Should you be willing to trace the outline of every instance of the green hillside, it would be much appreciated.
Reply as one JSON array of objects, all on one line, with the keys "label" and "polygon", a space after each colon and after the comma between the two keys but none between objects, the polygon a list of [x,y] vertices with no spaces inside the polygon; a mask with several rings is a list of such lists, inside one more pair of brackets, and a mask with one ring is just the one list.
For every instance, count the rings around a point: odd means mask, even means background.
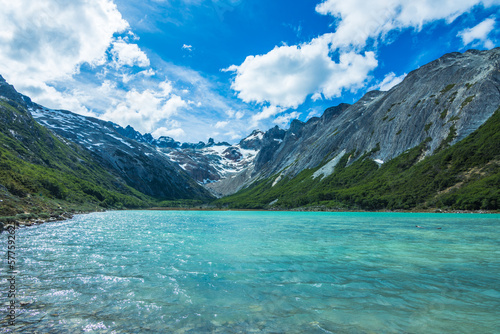
[{"label": "green hillside", "polygon": [[[321,207],[333,209],[392,210],[402,209],[406,210],[415,209],[441,208],[467,210],[498,210],[500,202],[500,107],[490,119],[468,137],[450,147],[441,147],[438,153],[422,160],[428,140],[379,167],[370,157],[376,150],[369,152],[350,152],[344,155],[331,175],[322,179],[318,177],[313,179],[312,174],[327,162],[316,168],[304,170],[292,179],[285,177],[272,186],[279,174],[274,175],[232,195],[218,200],[216,204],[220,207],[265,209],[272,208],[288,209],[300,207]],[[455,134],[451,130],[447,143],[451,142]],[[356,158],[354,163],[348,164],[348,157]]]},{"label": "green hillside", "polygon": [[0,216],[5,216],[27,212],[34,213],[58,210],[69,208],[88,210],[94,210],[98,208],[136,208],[150,206],[152,199],[125,185],[122,181],[99,166],[87,152],[78,146],[70,142],[63,142],[46,129],[34,121],[31,116],[22,105],[13,100],[0,100],[0,200]]}]

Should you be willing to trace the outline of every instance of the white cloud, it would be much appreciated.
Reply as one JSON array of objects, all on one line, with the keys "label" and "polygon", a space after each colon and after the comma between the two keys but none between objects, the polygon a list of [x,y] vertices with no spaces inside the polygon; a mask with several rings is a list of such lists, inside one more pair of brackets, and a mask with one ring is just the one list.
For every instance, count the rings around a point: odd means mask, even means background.
[{"label": "white cloud", "polygon": [[132,66],[136,65],[140,67],[147,67],[151,64],[146,54],[141,50],[137,44],[131,44],[127,43],[120,39],[113,43],[113,46],[111,50],[115,64],[119,67],[126,66]]},{"label": "white cloud", "polygon": [[229,121],[218,121],[215,125],[214,127],[217,128],[225,128],[229,123]]},{"label": "white cloud", "polygon": [[378,65],[373,52],[367,52],[363,55],[350,52],[341,54],[338,63],[330,59],[330,52],[331,34],[326,34],[307,43],[296,46],[286,46],[276,47],[266,55],[250,56],[239,66],[234,65],[225,70],[237,72],[231,87],[238,92],[238,96],[245,102],[255,102],[262,103],[267,101],[274,105],[290,108],[295,108],[304,102],[307,96],[311,94],[321,94],[328,98],[339,96],[344,88],[353,90],[362,87],[369,72]]},{"label": "white cloud", "polygon": [[475,41],[476,41],[475,45],[482,44],[487,48],[493,48],[494,46],[493,42],[490,40],[488,38],[489,33],[494,29],[496,22],[494,18],[488,18],[474,27],[473,28],[465,29],[459,32],[457,36],[458,36],[462,39],[464,46],[470,44]]},{"label": "white cloud", "polygon": [[280,116],[273,120],[273,123],[278,125],[284,128],[285,127],[289,124],[291,120],[296,119],[302,114],[300,113],[295,111],[281,116]]},{"label": "white cloud", "polygon": [[113,2],[109,0],[76,0],[69,3],[56,0],[38,1],[20,0],[16,1],[0,0],[0,32],[0,46],[0,71],[9,82],[13,83],[20,88],[29,88],[28,79],[40,83],[69,77],[78,72],[80,64],[87,63],[94,65],[103,64],[103,58],[113,39],[115,33],[125,31],[128,27],[128,23],[124,20]]},{"label": "white cloud", "polygon": [[407,74],[405,72],[404,74],[400,76],[395,76],[397,75],[393,72],[389,72],[380,83],[369,88],[368,90],[373,90],[377,89],[383,91],[389,91],[390,89],[403,81]]},{"label": "white cloud", "polygon": [[347,1],[341,0],[325,0],[315,8],[319,14],[334,16],[339,19],[334,35],[333,44],[336,47],[356,46],[361,47],[365,46],[368,39],[382,37],[383,40],[390,31],[412,28],[419,30],[427,23],[438,20],[446,20],[449,24],[462,14],[468,11],[474,6],[481,5],[487,7],[495,4],[499,4],[499,0],[421,0],[417,1],[401,0],[380,0],[376,1],[354,0]]},{"label": "white cloud", "polygon": [[130,125],[142,133],[148,132],[152,132],[158,127],[160,123],[171,118],[188,105],[188,102],[184,101],[180,96],[171,93],[164,88],[169,84],[160,85],[161,90],[155,91],[151,89],[147,89],[141,92],[134,89],[127,92],[120,103],[118,98],[115,101],[115,105],[111,106],[101,117],[101,118],[115,122],[123,126]]},{"label": "white cloud", "polygon": [[167,136],[172,138],[176,140],[182,139],[185,135],[185,131],[181,128],[168,129],[165,127],[161,127],[157,129],[152,133],[152,137],[158,138],[162,136]]},{"label": "white cloud", "polygon": [[231,109],[227,110],[226,109],[225,114],[230,118],[234,118],[239,120],[240,119],[245,115],[245,112],[241,111],[236,112],[235,110]]},{"label": "white cloud", "polygon": [[267,119],[280,113],[281,113],[287,109],[280,107],[279,107],[272,105],[271,106],[267,106],[263,108],[261,112],[252,116],[252,120],[254,124],[262,120]]},{"label": "white cloud", "polygon": [[37,92],[39,97],[36,102],[42,105],[54,105],[58,106],[62,109],[70,110],[79,114],[86,116],[96,117],[97,115],[84,106],[81,102],[88,100],[89,96],[82,91],[75,89],[63,92],[58,91],[53,87],[37,81],[27,81],[30,85],[31,88]]},{"label": "white cloud", "polygon": [[192,51],[193,48],[192,45],[183,44],[182,49],[189,51]]},{"label": "white cloud", "polygon": [[138,73],[139,75],[141,74],[145,76],[146,77],[150,77],[155,75],[156,73],[152,68],[148,68],[150,69],[144,70]]},{"label": "white cloud", "polygon": [[318,109],[310,109],[308,114],[306,118],[306,120],[308,120],[313,117],[320,117],[322,115],[322,111]]},{"label": "white cloud", "polygon": [[[121,81],[126,85],[140,75],[143,79],[152,77],[155,73],[149,66],[149,58],[136,44],[129,44],[128,41],[139,39],[129,29],[129,24],[123,18],[112,0],[77,0],[69,2],[50,0],[35,2],[26,0],[12,1],[0,0],[0,59],[0,73],[22,93],[28,95],[35,101],[48,107],[67,109],[85,115],[97,116],[90,108],[96,108],[91,103],[97,99],[105,100],[100,84],[106,80]],[[124,67],[139,66],[145,68],[142,72],[134,73]],[[108,94],[123,95],[123,92],[108,90]],[[87,74],[95,75],[94,84],[90,78]],[[99,101],[101,105],[111,104]],[[82,67],[85,63],[91,66]],[[124,37],[116,37],[119,33]]]},{"label": "white cloud", "polygon": [[[232,65],[224,71],[232,71],[236,74],[231,87],[236,91],[239,98],[246,102],[266,103],[289,108],[296,108],[304,102],[309,95],[315,101],[324,98],[328,99],[340,96],[345,89],[354,92],[364,86],[370,78],[369,73],[379,65],[374,52],[362,52],[370,40],[389,44],[388,34],[410,28],[421,30],[424,25],[437,20],[444,20],[449,23],[475,6],[481,5],[485,7],[500,3],[500,0],[444,0],[440,1],[430,0],[413,1],[407,0],[325,0],[316,6],[316,12],[337,18],[334,32],[322,35],[304,44],[277,46],[266,54],[247,57],[240,66]],[[381,84],[381,88],[387,89],[402,78],[394,76]]]}]

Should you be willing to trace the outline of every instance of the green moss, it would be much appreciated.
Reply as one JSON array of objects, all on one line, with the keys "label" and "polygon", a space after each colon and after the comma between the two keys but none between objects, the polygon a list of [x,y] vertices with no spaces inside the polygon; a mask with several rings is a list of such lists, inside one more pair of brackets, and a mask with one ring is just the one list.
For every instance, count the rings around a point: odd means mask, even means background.
[{"label": "green moss", "polygon": [[400,135],[402,132],[401,128],[396,134],[396,135]]},{"label": "green moss", "polygon": [[440,115],[440,119],[443,119],[443,121],[446,117],[448,113],[448,109],[446,109],[448,108],[444,109],[442,113]]},{"label": "green moss", "polygon": [[442,94],[443,94],[451,90],[455,85],[456,84],[449,84],[439,92]]},{"label": "green moss", "polygon": [[427,132],[428,132],[428,131],[433,124],[433,122],[429,122],[431,123],[427,123],[424,128],[424,131]]},{"label": "green moss", "polygon": [[474,99],[475,95],[474,95],[467,97],[462,103],[460,108],[462,109],[466,106]]},{"label": "green moss", "polygon": [[449,132],[447,136],[443,142],[442,142],[437,150],[438,151],[439,151],[449,146],[450,143],[456,138],[457,134],[456,128],[455,125],[452,125],[449,130]]},{"label": "green moss", "polygon": [[458,93],[459,92],[454,91],[456,92],[453,92],[449,98],[449,102],[450,104],[453,103]]}]

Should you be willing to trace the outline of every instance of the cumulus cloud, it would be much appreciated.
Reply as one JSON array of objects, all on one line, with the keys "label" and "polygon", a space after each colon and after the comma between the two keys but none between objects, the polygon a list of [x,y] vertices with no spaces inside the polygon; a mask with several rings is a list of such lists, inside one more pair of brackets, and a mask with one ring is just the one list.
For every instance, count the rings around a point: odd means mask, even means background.
[{"label": "cumulus cloud", "polygon": [[449,24],[462,14],[468,11],[474,6],[481,5],[487,7],[499,3],[499,0],[443,0],[439,1],[431,0],[410,1],[406,0],[380,0],[376,1],[354,0],[347,1],[341,0],[326,0],[316,6],[316,11],[321,14],[334,16],[339,20],[334,34],[333,43],[335,47],[357,46],[361,47],[365,46],[368,39],[373,38],[386,37],[389,32],[401,30],[407,28],[414,28],[419,30],[427,23],[438,20],[446,20]]},{"label": "cumulus cloud", "polygon": [[122,17],[115,4],[109,0],[95,0],[91,1],[77,0],[66,3],[62,1],[52,0],[34,2],[27,0],[11,1],[1,0],[0,4],[1,8],[0,15],[0,45],[0,72],[4,73],[7,80],[21,86],[26,85],[25,78],[41,82],[45,82],[70,76],[78,71],[81,64],[86,63],[93,65],[102,64],[106,51],[113,40],[113,35],[118,32],[123,32],[128,28],[128,24]]},{"label": "cumulus cloud", "polygon": [[128,66],[132,66],[147,67],[151,64],[146,54],[141,50],[137,44],[130,44],[120,39],[114,42],[111,51],[115,63],[117,67]]},{"label": "cumulus cloud", "polygon": [[395,76],[397,75],[393,72],[389,72],[380,83],[369,88],[368,90],[373,90],[377,89],[382,91],[386,91],[390,90],[390,89],[403,81],[407,74],[405,72],[404,74],[400,76]]},{"label": "cumulus cloud", "polygon": [[189,51],[192,51],[193,48],[192,45],[183,44],[182,49]]},{"label": "cumulus cloud", "polygon": [[285,127],[289,124],[291,120],[296,119],[302,114],[294,110],[294,112],[289,113],[276,117],[273,121],[273,123],[278,125],[284,128]]},{"label": "cumulus cloud", "polygon": [[169,119],[176,114],[182,109],[188,107],[188,102],[184,101],[180,96],[174,94],[170,94],[170,84],[166,83],[160,86],[160,90],[146,89],[140,92],[135,89],[127,91],[122,101],[111,107],[100,117],[115,122],[123,126],[130,125],[140,132],[152,132],[164,121]]},{"label": "cumulus cloud", "polygon": [[321,116],[323,111],[318,109],[310,109],[308,115],[306,116],[306,120],[307,120],[313,117],[319,117]]},{"label": "cumulus cloud", "polygon": [[278,107],[274,105],[270,105],[272,106],[267,106],[262,109],[262,111],[252,116],[252,120],[254,124],[262,120],[267,119],[271,117],[281,113],[286,110],[286,108]]},{"label": "cumulus cloud", "polygon": [[[248,56],[242,64],[229,66],[225,71],[231,71],[235,73],[231,88],[236,91],[239,98],[246,102],[254,102],[289,108],[297,108],[310,96],[312,100],[327,99],[340,96],[344,90],[355,91],[365,86],[370,79],[369,73],[378,66],[375,52],[363,50],[370,40],[375,42],[390,43],[389,35],[409,28],[420,30],[425,24],[438,20],[444,20],[449,23],[475,6],[481,5],[485,7],[500,3],[500,0],[445,0],[441,1],[429,0],[416,1],[402,0],[376,0],[372,1],[358,0],[325,0],[316,6],[316,11],[321,14],[336,17],[335,32],[325,34],[303,44],[277,46],[266,54]],[[378,88],[387,89],[404,79],[393,75],[385,78]],[[491,26],[491,22],[470,33],[467,38],[481,38]],[[263,119],[270,114],[268,110],[255,115],[254,119]]]},{"label": "cumulus cloud", "polygon": [[165,127],[161,127],[157,129],[152,133],[152,137],[158,138],[162,136],[167,136],[175,139],[176,140],[182,139],[185,135],[185,131],[181,128],[179,128],[169,129]]},{"label": "cumulus cloud", "polygon": [[[69,2],[54,0],[35,2],[26,0],[12,1],[0,0],[0,45],[0,73],[21,92],[28,95],[35,101],[48,107],[68,109],[81,114],[96,116],[88,103],[104,97],[91,96],[102,91],[98,83],[91,86],[89,73],[95,74],[95,81],[111,78],[115,81],[119,79],[126,84],[134,80],[137,75],[143,78],[150,78],[156,73],[149,67],[150,62],[147,56],[137,45],[128,41],[139,39],[130,30],[129,23],[125,21],[112,0],[77,0]],[[124,67],[141,66],[143,71],[135,74]],[[118,95],[123,92],[113,92],[108,89],[108,93]]]},{"label": "cumulus cloud", "polygon": [[361,87],[369,72],[378,65],[373,52],[367,52],[363,54],[358,54],[351,52],[341,54],[338,63],[330,58],[330,46],[332,34],[326,34],[309,42],[296,46],[286,46],[276,47],[266,55],[248,56],[240,66],[232,65],[225,71],[234,71],[236,75],[231,87],[238,92],[239,98],[246,102],[268,102],[273,105],[291,108],[295,108],[304,102],[307,96],[311,94],[322,95],[326,98],[340,96],[343,89],[355,89]]},{"label": "cumulus cloud", "polygon": [[495,26],[496,22],[494,18],[488,18],[474,27],[460,31],[457,36],[461,38],[463,42],[464,46],[475,42],[477,42],[473,44],[476,45],[482,44],[487,48],[493,48],[494,44],[488,37],[488,36]]},{"label": "cumulus cloud", "polygon": [[225,128],[229,123],[229,121],[218,121],[215,125],[214,127],[217,128]]}]

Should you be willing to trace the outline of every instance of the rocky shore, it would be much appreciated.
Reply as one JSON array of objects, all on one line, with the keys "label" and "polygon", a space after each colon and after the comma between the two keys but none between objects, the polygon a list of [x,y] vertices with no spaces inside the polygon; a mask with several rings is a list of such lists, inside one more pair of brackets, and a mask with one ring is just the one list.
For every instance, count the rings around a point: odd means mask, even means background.
[{"label": "rocky shore", "polygon": [[9,228],[14,226],[17,227],[27,227],[32,226],[39,225],[50,222],[62,221],[73,218],[74,214],[83,214],[88,212],[78,212],[72,213],[68,212],[64,212],[59,214],[43,215],[38,216],[27,214],[22,214],[10,217],[0,217],[0,233]]}]

